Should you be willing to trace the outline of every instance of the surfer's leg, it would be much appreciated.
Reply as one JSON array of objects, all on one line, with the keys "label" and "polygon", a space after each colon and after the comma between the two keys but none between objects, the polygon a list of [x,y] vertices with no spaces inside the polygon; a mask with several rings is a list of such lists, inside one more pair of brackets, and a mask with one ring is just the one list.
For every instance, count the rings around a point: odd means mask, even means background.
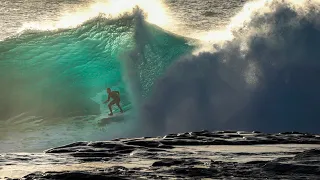
[{"label": "surfer's leg", "polygon": [[112,109],[112,105],[116,103],[115,102],[113,99],[108,105],[110,112],[109,116],[110,115],[113,115]]},{"label": "surfer's leg", "polygon": [[121,113],[123,113],[123,111],[120,105],[120,101],[117,101],[116,104],[119,108]]}]

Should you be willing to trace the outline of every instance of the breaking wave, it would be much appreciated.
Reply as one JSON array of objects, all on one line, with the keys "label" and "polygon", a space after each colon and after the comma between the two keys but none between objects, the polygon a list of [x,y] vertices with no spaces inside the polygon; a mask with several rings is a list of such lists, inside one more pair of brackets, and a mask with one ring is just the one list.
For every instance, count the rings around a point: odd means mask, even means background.
[{"label": "breaking wave", "polygon": [[[22,114],[40,117],[69,117],[99,115],[108,108],[101,103],[106,99],[105,88],[110,87],[121,92],[123,105],[126,110],[136,108],[141,122],[136,124],[139,128],[134,135],[157,135],[180,131],[235,129],[240,130],[257,130],[269,132],[286,131],[298,131],[319,132],[320,122],[320,80],[320,50],[319,1],[272,0],[274,1],[261,0],[247,4],[226,30],[227,40],[217,44],[212,44],[204,51],[190,39],[176,35],[144,21],[143,13],[138,9],[129,14],[111,20],[102,16],[96,17],[74,28],[48,31],[24,31],[21,35],[0,41],[0,120],[9,120]],[[195,51],[200,53],[192,55]]]},{"label": "breaking wave", "polygon": [[144,13],[137,7],[132,13],[123,14],[119,18],[109,19],[102,15],[89,20],[75,28],[46,31],[32,30],[25,30],[19,36],[11,37],[0,42],[0,119],[6,120],[19,115],[43,117],[66,117],[96,115],[102,113],[108,109],[103,103],[106,99],[105,88],[110,87],[121,92],[123,109],[132,109],[134,103],[138,104],[140,100],[148,94],[156,78],[180,55],[191,52],[194,46],[187,43],[187,39],[167,32],[160,28],[144,21]]},{"label": "breaking wave", "polygon": [[292,131],[298,131],[319,132],[320,122],[320,84],[319,80],[320,74],[320,22],[319,1],[280,1],[274,0],[272,1],[256,1],[245,7],[234,20],[236,24],[230,24],[230,31],[232,38],[224,43],[211,46],[211,50],[202,51],[198,54],[181,58],[172,65],[156,83],[150,96],[141,111],[143,119],[148,127],[152,127],[148,134],[153,134],[191,131],[204,129],[213,130],[229,129],[246,130],[259,130],[267,132]]}]

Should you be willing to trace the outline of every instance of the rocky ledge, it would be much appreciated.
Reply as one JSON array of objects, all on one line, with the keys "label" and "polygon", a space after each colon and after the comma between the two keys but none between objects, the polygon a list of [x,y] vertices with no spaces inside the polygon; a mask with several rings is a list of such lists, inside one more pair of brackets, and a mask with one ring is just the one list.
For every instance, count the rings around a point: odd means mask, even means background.
[{"label": "rocky ledge", "polygon": [[320,179],[320,135],[295,132],[288,132],[276,134],[268,134],[257,132],[219,131],[214,132],[202,131],[167,135],[163,137],[149,137],[126,139],[115,139],[111,141],[95,142],[78,142],[60,147],[50,149],[41,154],[35,153],[31,154],[23,153],[0,154],[0,178],[13,179],[24,179],[28,180],[35,179],[45,180],[50,179],[162,179],[201,179],[205,178],[216,179]]}]

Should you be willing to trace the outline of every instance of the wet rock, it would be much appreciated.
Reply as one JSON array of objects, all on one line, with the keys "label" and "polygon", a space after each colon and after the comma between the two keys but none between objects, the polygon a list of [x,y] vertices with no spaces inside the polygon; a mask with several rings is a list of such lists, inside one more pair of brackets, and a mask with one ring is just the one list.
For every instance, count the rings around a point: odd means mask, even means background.
[{"label": "wet rock", "polygon": [[99,157],[83,157],[85,158],[80,158],[79,161],[82,162],[100,162],[109,161],[110,159],[111,158]]},{"label": "wet rock", "polygon": [[303,160],[312,158],[314,160],[319,159],[320,161],[320,149],[310,149],[312,150],[307,150],[298,154],[293,158],[296,160]]},{"label": "wet rock", "polygon": [[117,146],[121,146],[121,145],[120,143],[108,142],[91,142],[87,145],[95,148],[109,148],[107,149],[115,148]]},{"label": "wet rock", "polygon": [[81,180],[103,180],[107,179],[122,180],[126,180],[129,178],[123,178],[116,175],[112,175],[104,173],[99,172],[62,172],[58,173],[52,172],[48,172],[46,173],[36,173],[28,175],[23,178],[26,180],[36,180],[34,179],[41,180],[53,180],[57,179],[62,180],[76,180],[74,179]]},{"label": "wet rock", "polygon": [[142,140],[138,140],[136,141],[130,141],[124,142],[125,144],[130,145],[134,145],[142,147],[153,148],[158,147],[162,144],[158,141],[154,141]]},{"label": "wet rock", "polygon": [[149,152],[165,152],[168,150],[163,149],[159,149],[151,148],[146,150]]},{"label": "wet rock", "polygon": [[202,163],[193,159],[162,159],[162,160],[154,162],[152,165],[154,167],[163,166],[167,166],[167,167],[171,166],[184,165],[193,165],[200,164]]},{"label": "wet rock", "polygon": [[302,165],[298,164],[277,163],[276,163],[267,163],[263,168],[264,170],[274,172],[272,173],[279,174],[305,174],[320,175],[320,171],[319,166]]},{"label": "wet rock", "polygon": [[267,163],[269,162],[267,161],[250,161],[243,164],[254,165],[263,166]]},{"label": "wet rock", "polygon": [[163,160],[154,162],[152,165],[153,167],[160,166],[168,166],[179,165],[183,163],[184,162],[183,160],[173,159],[165,159]]},{"label": "wet rock", "polygon": [[177,137],[177,134],[169,134],[167,135],[166,135],[162,138],[173,138]]},{"label": "wet rock", "polygon": [[74,152],[74,150],[70,148],[57,148],[55,149],[51,149],[44,152],[48,153],[69,153]]},{"label": "wet rock", "polygon": [[216,176],[217,173],[219,173],[219,171],[215,169],[211,168],[175,168],[169,171],[172,173],[178,175],[182,175],[186,177],[198,178],[202,177],[203,178],[211,178],[215,176]]},{"label": "wet rock", "polygon": [[235,138],[241,138],[244,137],[238,134],[229,134],[228,137]]},{"label": "wet rock", "polygon": [[71,151],[69,149],[73,147],[86,146],[87,146],[88,142],[74,142],[76,143],[69,144],[67,145],[54,148],[44,151],[46,153],[60,153],[67,152]]},{"label": "wet rock", "polygon": [[[47,150],[44,154],[1,154],[0,159],[0,171],[11,165],[24,164],[28,163],[33,166],[41,165],[41,164],[58,166],[68,164],[68,166],[77,165],[83,166],[88,165],[90,170],[82,171],[72,170],[60,172],[38,172],[32,173],[24,177],[26,179],[38,179],[42,180],[53,179],[199,179],[203,178],[222,179],[319,179],[320,173],[320,148],[308,149],[301,152],[304,147],[296,147],[295,151],[290,150],[285,152],[273,150],[269,152],[249,151],[238,149],[234,152],[223,151],[215,150],[225,146],[220,145],[244,145],[249,148],[253,145],[274,144],[320,144],[320,136],[303,133],[293,132],[288,132],[275,134],[253,133],[242,131],[217,131],[215,132],[204,131],[194,132],[171,134],[164,138],[160,137],[151,138],[147,137],[128,139],[126,138],[109,141],[87,142],[79,142]],[[124,166],[112,166],[109,164],[120,164]],[[236,146],[232,146],[229,150],[236,149]],[[145,165],[141,167],[134,167],[141,164]],[[234,161],[240,157],[242,161]],[[218,158],[221,161],[213,161]],[[94,167],[97,163],[100,167]],[[289,148],[294,147],[290,145]]]},{"label": "wet rock", "polygon": [[117,156],[119,155],[115,153],[103,152],[78,152],[74,153],[70,153],[69,155],[73,156],[74,157],[112,157]]}]

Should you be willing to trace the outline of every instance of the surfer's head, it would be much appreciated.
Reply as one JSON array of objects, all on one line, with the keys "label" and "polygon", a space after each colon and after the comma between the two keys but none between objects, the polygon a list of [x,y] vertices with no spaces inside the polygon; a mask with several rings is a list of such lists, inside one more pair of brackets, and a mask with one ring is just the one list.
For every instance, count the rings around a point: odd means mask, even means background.
[{"label": "surfer's head", "polygon": [[111,89],[109,88],[107,88],[107,92],[110,93],[111,91]]}]

